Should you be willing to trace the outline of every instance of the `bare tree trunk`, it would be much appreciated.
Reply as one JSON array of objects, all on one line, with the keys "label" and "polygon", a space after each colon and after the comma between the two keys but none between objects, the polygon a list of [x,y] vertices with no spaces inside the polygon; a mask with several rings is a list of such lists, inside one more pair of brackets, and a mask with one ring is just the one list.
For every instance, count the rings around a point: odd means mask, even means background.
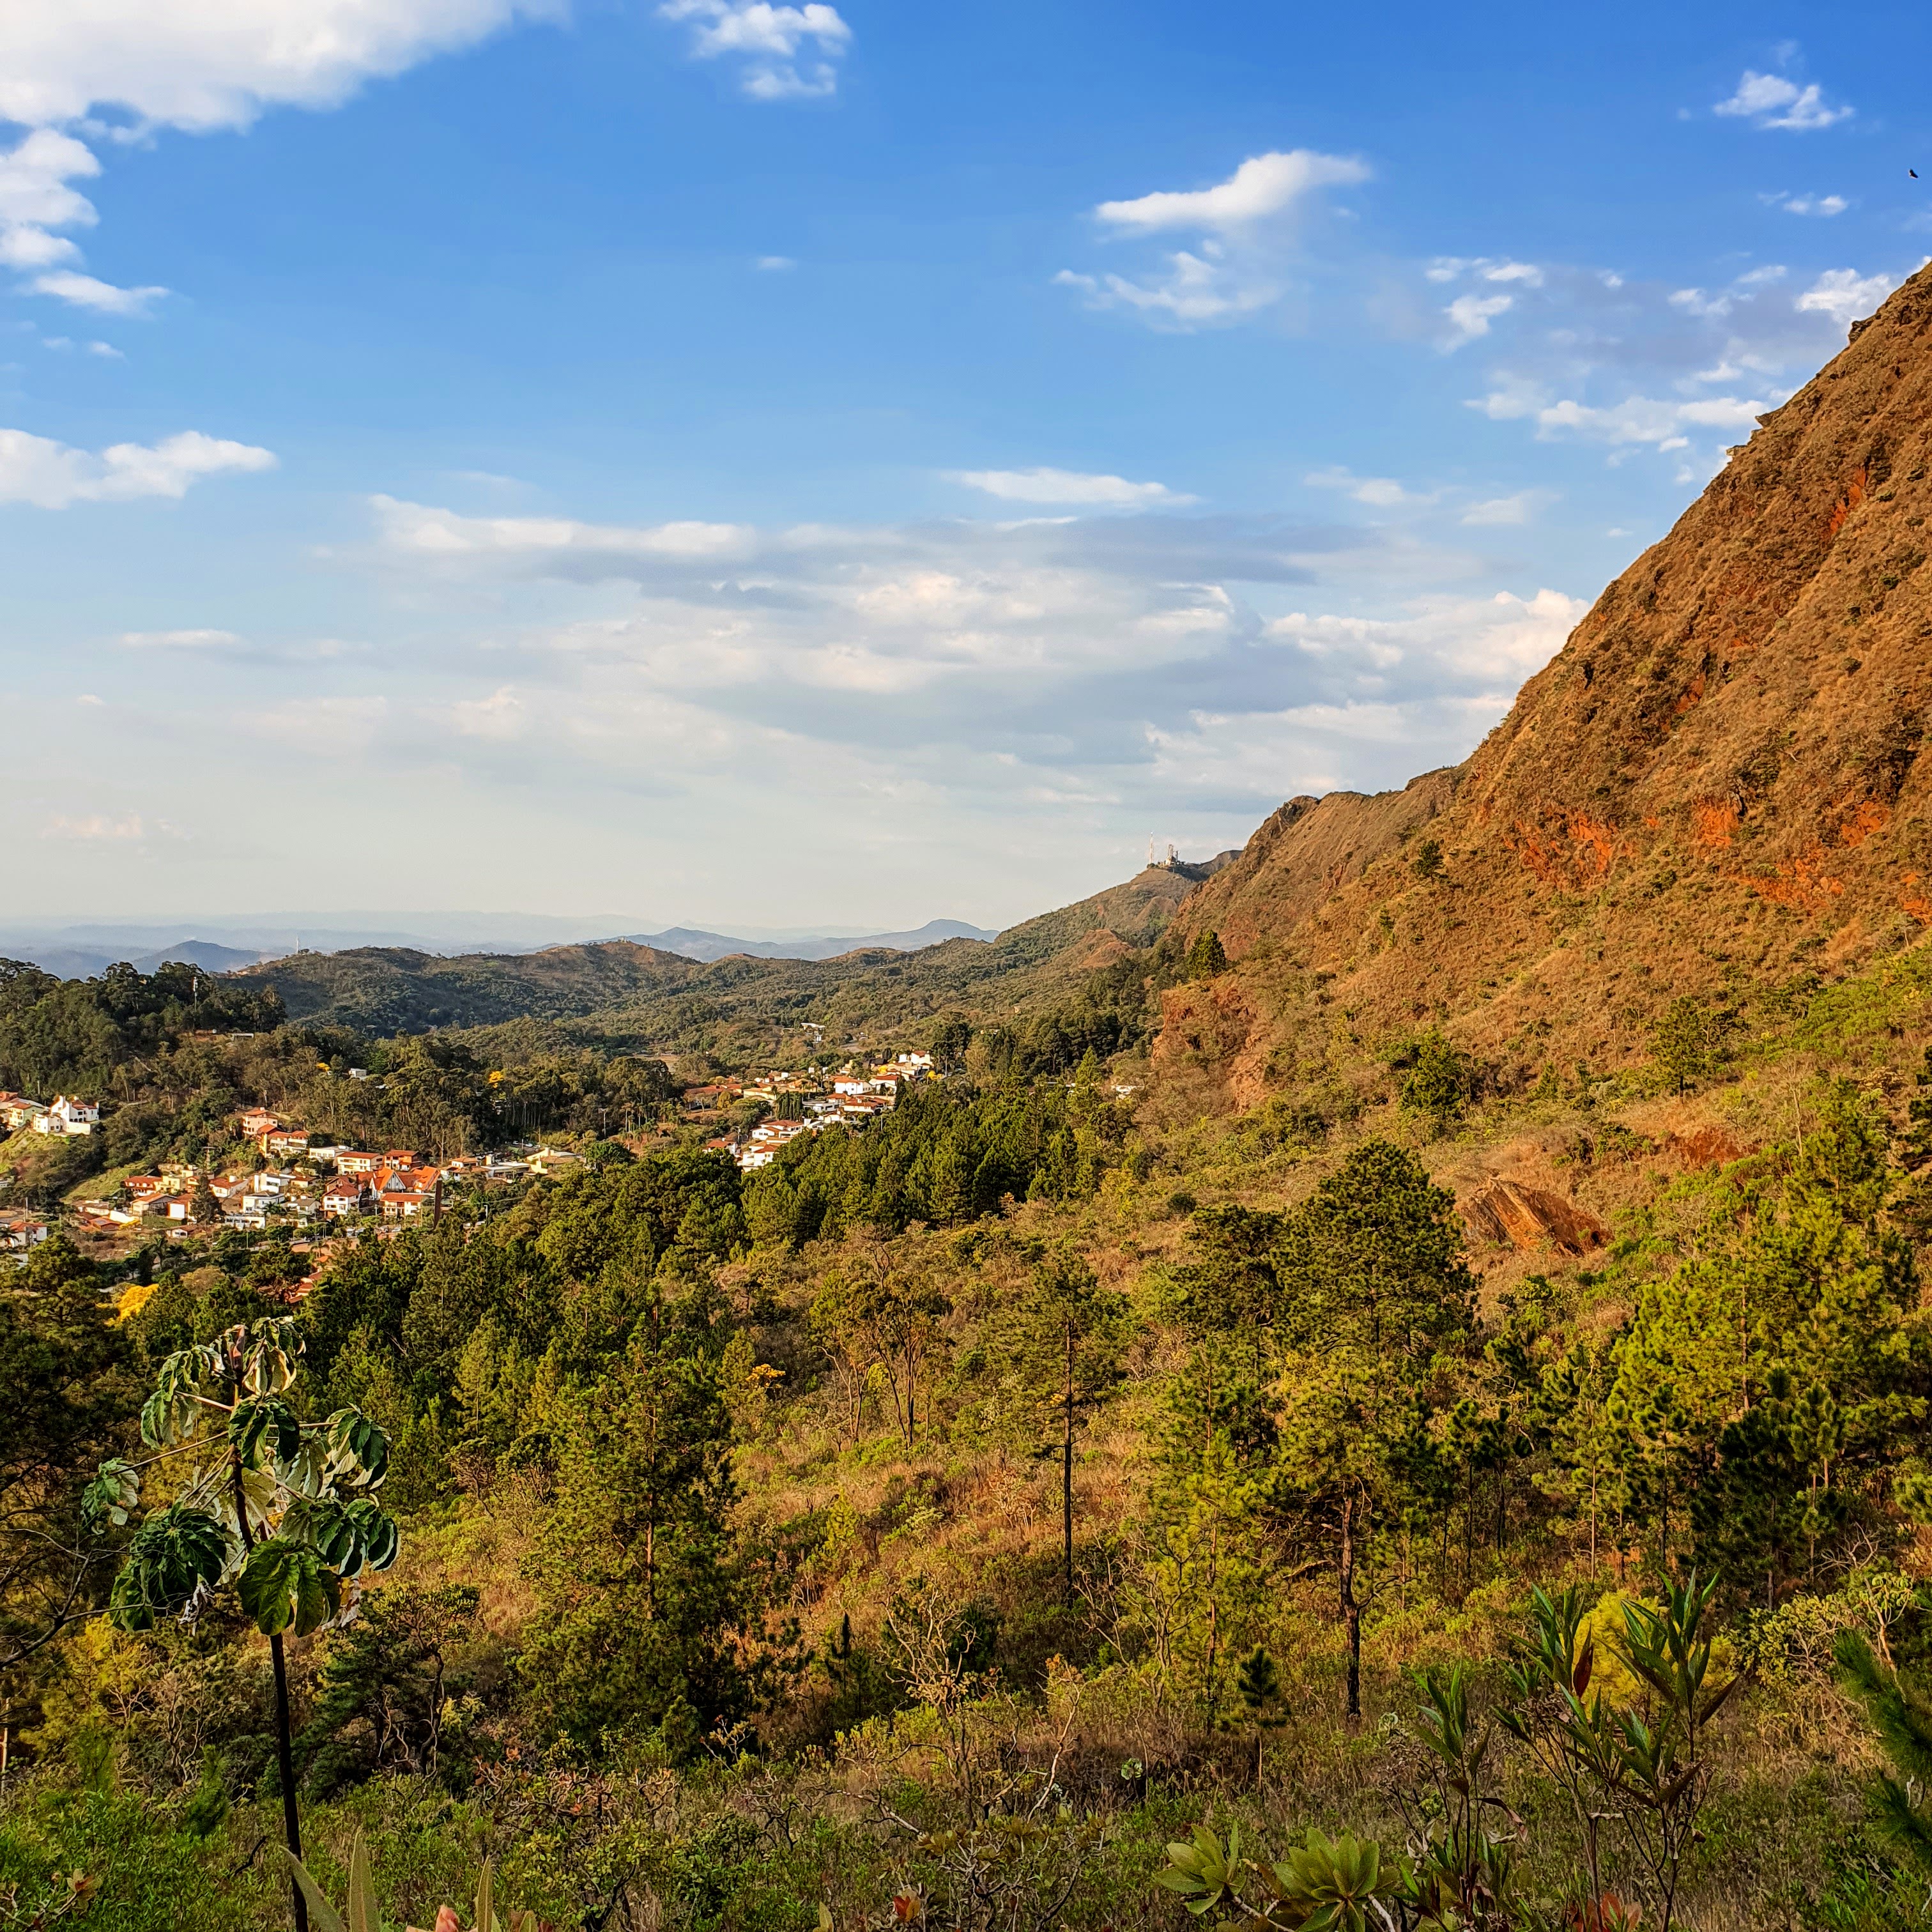
[{"label": "bare tree trunk", "polygon": [[1070,1321],[1066,1326],[1066,1372],[1063,1462],[1063,1505],[1065,1600],[1070,1609],[1074,1600],[1072,1486],[1074,1400],[1074,1333]]},{"label": "bare tree trunk", "polygon": [[[286,1844],[291,1857],[300,1859],[302,1848],[292,1748],[291,1718],[283,1639],[278,1632],[269,1638],[275,1694],[277,1730],[277,1759],[281,1791]],[[245,1557],[254,1548],[239,1454],[232,1458],[231,1468],[239,1531]],[[305,1897],[292,1874],[290,1881],[296,1932],[308,1932],[308,1916]]]},{"label": "bare tree trunk", "polygon": [[1347,1677],[1347,1717],[1358,1720],[1360,1715],[1360,1607],[1354,1594],[1355,1556],[1354,1526],[1354,1498],[1345,1499],[1342,1506],[1340,1581],[1340,1603],[1346,1628],[1348,1652]]}]

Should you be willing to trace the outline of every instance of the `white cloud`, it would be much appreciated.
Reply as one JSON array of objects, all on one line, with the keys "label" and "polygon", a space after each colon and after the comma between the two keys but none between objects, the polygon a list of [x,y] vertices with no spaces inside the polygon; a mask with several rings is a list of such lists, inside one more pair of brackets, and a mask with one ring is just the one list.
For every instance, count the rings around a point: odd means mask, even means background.
[{"label": "white cloud", "polygon": [[1532,488],[1504,497],[1482,500],[1469,506],[1460,520],[1465,526],[1520,526],[1528,523],[1541,496],[1541,493]]},{"label": "white cloud", "polygon": [[[769,4],[769,0],[668,0],[658,10],[664,20],[694,25],[692,52],[698,59],[736,55],[746,60],[740,84],[747,96],[764,100],[828,97],[837,90],[836,62],[848,51],[853,38],[850,28],[833,7],[812,0],[803,6]],[[808,44],[813,51],[808,61],[798,58]]]},{"label": "white cloud", "polygon": [[1384,508],[1435,502],[1437,496],[1410,491],[1394,478],[1357,476],[1347,468],[1338,466],[1305,476],[1304,482],[1311,487],[1340,490],[1358,502],[1372,507]]},{"label": "white cloud", "polygon": [[238,634],[226,630],[211,628],[189,628],[159,632],[138,632],[124,633],[119,640],[124,646],[137,648],[160,648],[226,650],[243,646],[245,640]]},{"label": "white cloud", "polygon": [[226,471],[256,472],[274,467],[277,460],[270,451],[236,442],[212,438],[196,430],[182,433],[151,446],[129,443],[112,446],[97,455],[17,430],[0,430],[0,502],[28,503],[48,508],[62,508],[76,502],[117,501],[146,496],[181,497],[197,478]]},{"label": "white cloud", "polygon": [[683,520],[644,528],[596,526],[557,518],[477,518],[378,495],[372,499],[385,544],[394,552],[453,557],[464,555],[555,558],[571,552],[588,556],[712,561],[748,554],[753,532],[746,526]]},{"label": "white cloud", "polygon": [[456,730],[466,736],[502,741],[520,737],[526,727],[527,715],[524,702],[512,686],[504,685],[486,699],[458,702],[452,706],[452,718]]},{"label": "white cloud", "polygon": [[1438,256],[1432,259],[1424,268],[1426,280],[1446,284],[1471,274],[1480,280],[1495,284],[1517,284],[1532,289],[1542,288],[1547,278],[1546,270],[1540,266],[1508,258]]},{"label": "white cloud", "polygon": [[1130,507],[1186,504],[1197,500],[1193,496],[1174,492],[1158,482],[1134,482],[1115,475],[1074,472],[1046,466],[1020,471],[944,472],[949,479],[1005,500],[1046,505]]},{"label": "white cloud", "polygon": [[1156,191],[1134,199],[1102,202],[1094,212],[1098,219],[1120,230],[1144,232],[1180,228],[1217,232],[1242,229],[1282,212],[1318,187],[1357,184],[1371,178],[1370,168],[1360,159],[1298,149],[1260,154],[1244,160],[1226,181],[1201,190]]},{"label": "white cloud", "polygon": [[1230,262],[1220,244],[1204,242],[1198,254],[1180,250],[1166,257],[1166,271],[1158,280],[1142,283],[1111,272],[1098,278],[1068,270],[1060,271],[1053,279],[1057,285],[1078,288],[1087,296],[1088,306],[1099,310],[1124,306],[1156,322],[1180,328],[1240,319],[1267,308],[1280,299],[1284,289],[1280,279],[1247,262]]},{"label": "white cloud", "polygon": [[67,134],[42,127],[30,130],[16,148],[0,157],[0,266],[28,272],[29,290],[100,312],[131,317],[145,315],[152,302],[169,292],[163,287],[122,288],[76,270],[81,250],[71,238],[51,232],[58,228],[92,226],[98,218],[92,204],[70,183],[99,174],[100,164],[89,148]]},{"label": "white cloud", "polygon": [[1758,128],[1808,132],[1828,128],[1851,116],[1855,111],[1850,105],[1827,105],[1816,83],[1801,86],[1784,75],[1746,70],[1732,95],[1716,104],[1713,111],[1720,116],[1748,118]]},{"label": "white cloud", "polygon": [[1336,785],[1388,783],[1382,775],[1400,766],[1404,775],[1462,758],[1508,707],[1519,684],[1552,658],[1588,608],[1584,601],[1545,587],[1531,596],[1433,597],[1414,600],[1405,616],[1386,619],[1293,614],[1266,626],[1268,640],[1314,662],[1331,675],[1326,695],[1285,707],[1238,711],[1215,706],[1196,709],[1185,729],[1152,724],[1148,732],[1156,777],[1174,792],[1270,800],[1298,791],[1320,792]]},{"label": "white cloud", "polygon": [[154,302],[170,292],[164,286],[120,287],[86,274],[68,270],[59,270],[36,276],[31,286],[34,292],[57,298],[74,305],[125,317],[145,317]]},{"label": "white cloud", "polygon": [[1408,615],[1395,620],[1292,614],[1268,624],[1266,635],[1319,658],[1360,660],[1381,672],[1403,664],[1427,667],[1465,680],[1510,680],[1510,691],[1552,658],[1589,608],[1585,601],[1546,587],[1526,598],[1505,592],[1485,597],[1435,596],[1412,600]]},{"label": "white cloud", "polygon": [[1842,329],[1873,312],[1898,284],[1900,278],[1881,272],[1862,276],[1850,268],[1826,271],[1795,301],[1798,310],[1824,314]]},{"label": "white cloud", "polygon": [[1634,395],[1613,406],[1590,406],[1571,398],[1538,405],[1519,392],[1498,392],[1469,404],[1493,420],[1534,419],[1539,440],[1552,440],[1568,433],[1614,445],[1648,445],[1664,452],[1688,446],[1687,430],[1696,429],[1734,430],[1749,425],[1771,405],[1765,398],[1707,398],[1690,400],[1660,400]]},{"label": "white cloud", "polygon": [[1444,346],[1450,350],[1490,333],[1492,320],[1514,307],[1514,298],[1507,295],[1482,297],[1465,294],[1450,303],[1443,311],[1450,323],[1453,334]]},{"label": "white cloud", "polygon": [[370,79],[397,75],[423,59],[471,44],[517,21],[561,18],[564,0],[10,0],[0,10],[0,117],[34,128],[74,122],[96,106],[124,110],[142,122],[199,131],[246,127],[271,106],[332,107]]},{"label": "white cloud", "polygon": [[[1507,344],[1498,344],[1481,392],[1471,404],[1493,420],[1526,422],[1542,438],[1580,438],[1606,446],[1614,463],[1643,451],[1687,453],[1674,468],[1678,481],[1698,482],[1721,465],[1723,449],[1749,434],[1753,416],[1784,400],[1838,345],[1847,323],[1876,306],[1898,278],[1840,268],[1798,284],[1784,265],[1771,261],[1742,269],[1715,286],[1672,286],[1579,266],[1543,264],[1541,284],[1515,284]],[[1446,259],[1424,269],[1422,279],[1454,282],[1468,274],[1472,262]]]},{"label": "white cloud", "polygon": [[79,258],[79,250],[71,239],[50,232],[59,228],[92,225],[98,218],[92,202],[70,184],[74,179],[92,178],[100,172],[99,160],[83,143],[67,134],[44,127],[31,130],[14,148],[0,156],[0,266],[24,270],[42,269]]},{"label": "white cloud", "polygon": [[778,255],[766,255],[757,258],[754,266],[759,271],[770,272],[783,272],[794,269],[798,265],[795,258]]},{"label": "white cloud", "polygon": [[1174,250],[1138,276],[1061,270],[1054,284],[1080,290],[1092,308],[1128,310],[1160,328],[1183,329],[1237,321],[1276,306],[1290,292],[1294,244],[1290,218],[1322,187],[1354,184],[1372,178],[1368,164],[1358,158],[1299,149],[1250,157],[1226,180],[1206,189],[1156,192],[1098,205],[1093,214],[1117,238],[1145,236],[1177,229],[1196,230],[1201,237],[1192,248]]},{"label": "white cloud", "polygon": [[1850,204],[1846,198],[1838,194],[1792,194],[1781,190],[1760,195],[1760,200],[1768,206],[1796,215],[1830,218],[1846,212]]}]

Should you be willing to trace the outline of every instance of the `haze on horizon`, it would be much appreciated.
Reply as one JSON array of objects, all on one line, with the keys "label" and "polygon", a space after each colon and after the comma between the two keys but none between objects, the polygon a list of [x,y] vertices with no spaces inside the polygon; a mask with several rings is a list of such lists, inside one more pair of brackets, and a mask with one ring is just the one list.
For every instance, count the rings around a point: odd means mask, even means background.
[{"label": "haze on horizon", "polygon": [[1882,5],[1841,46],[1796,5],[1628,8],[1608,19],[1521,6],[1309,18],[1255,4],[930,9],[713,0],[15,0],[0,20],[0,544],[4,917],[14,923],[172,921],[196,906],[353,906],[409,926],[424,904],[554,917],[608,904],[728,933],[900,931],[939,916],[997,928],[1126,876],[1155,835],[1200,856],[1237,844],[1291,794],[1389,785],[1468,752],[1613,574],[1662,532],[1737,443],[1925,256],[1932,224],[1923,12]]}]

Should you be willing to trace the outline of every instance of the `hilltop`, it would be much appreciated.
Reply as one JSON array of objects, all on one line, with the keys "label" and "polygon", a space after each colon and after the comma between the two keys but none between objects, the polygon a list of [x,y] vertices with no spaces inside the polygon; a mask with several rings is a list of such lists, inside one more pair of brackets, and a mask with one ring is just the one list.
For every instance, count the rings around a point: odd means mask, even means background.
[{"label": "hilltop", "polygon": [[1328,1021],[1316,1008],[1332,1004],[1366,1039],[1436,1023],[1510,1081],[1553,1062],[1626,1066],[1647,1050],[1650,1024],[1678,996],[1735,1004],[1841,976],[1912,943],[1932,920],[1927,776],[1919,760],[1932,691],[1932,577],[1924,570],[1932,494],[1932,271],[1921,271],[1862,325],[1842,353],[1760,425],[1670,532],[1618,578],[1469,760],[1374,798],[1343,794],[1286,804],[1176,916],[1179,935],[1216,930],[1235,969],[1212,985],[1168,993],[1160,1062],[1189,1092],[1251,1106]]}]

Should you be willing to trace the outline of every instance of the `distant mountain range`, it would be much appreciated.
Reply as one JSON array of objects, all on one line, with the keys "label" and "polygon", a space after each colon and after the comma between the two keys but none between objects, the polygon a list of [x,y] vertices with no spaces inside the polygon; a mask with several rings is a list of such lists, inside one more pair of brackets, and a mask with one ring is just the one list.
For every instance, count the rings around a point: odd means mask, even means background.
[{"label": "distant mountain range", "polygon": [[680,927],[653,934],[625,934],[633,943],[706,963],[738,955],[765,958],[823,960],[870,948],[912,952],[955,938],[990,943],[999,938],[999,932],[949,920],[935,920],[915,930],[856,936],[834,934],[779,940],[751,940]]},{"label": "distant mountain range", "polygon": [[[99,925],[37,930],[0,927],[0,956],[22,960],[65,979],[95,978],[112,964],[124,962],[148,973],[165,961],[182,961],[212,971],[226,972],[302,952],[332,954],[376,946],[405,948],[429,954],[524,956],[558,943],[531,929],[569,923],[506,916],[497,922],[496,939],[478,944],[439,928],[434,938],[385,929],[362,930],[339,926],[220,927],[220,940],[191,936],[170,938],[167,928]],[[680,926],[654,934],[622,934],[632,942],[705,964],[734,956],[817,961],[869,948],[912,952],[958,938],[990,943],[999,933],[956,920],[936,920],[916,930],[880,934],[823,934],[776,938],[742,938]],[[576,943],[590,943],[618,935],[587,920],[575,926]],[[454,922],[458,927],[477,922],[466,918]]]},{"label": "distant mountain range", "polygon": [[0,935],[0,955],[23,960],[62,979],[96,978],[112,964],[124,962],[145,973],[152,973],[163,963],[172,961],[187,963],[209,971],[225,974],[277,956],[263,950],[235,947],[190,938],[142,951],[53,943]]}]

